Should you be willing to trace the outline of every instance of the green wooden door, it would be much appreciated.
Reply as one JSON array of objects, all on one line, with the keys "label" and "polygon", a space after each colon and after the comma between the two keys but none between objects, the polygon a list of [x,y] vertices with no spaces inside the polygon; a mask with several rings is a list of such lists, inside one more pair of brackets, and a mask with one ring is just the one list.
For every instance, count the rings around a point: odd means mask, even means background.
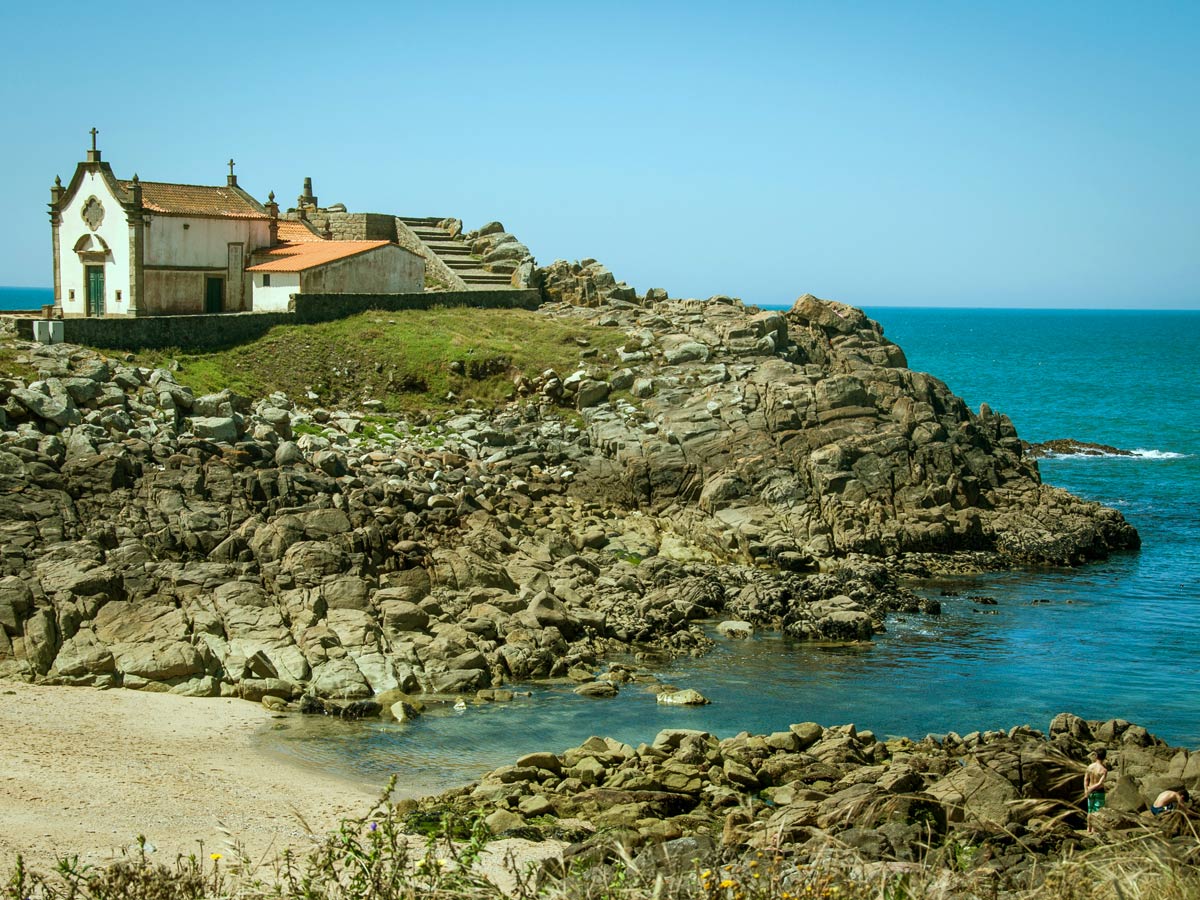
[{"label": "green wooden door", "polygon": [[100,265],[88,265],[86,269],[86,285],[87,313],[92,316],[103,316],[105,312],[105,286],[104,267]]},{"label": "green wooden door", "polygon": [[205,313],[221,313],[223,308],[224,279],[217,277],[206,277]]}]

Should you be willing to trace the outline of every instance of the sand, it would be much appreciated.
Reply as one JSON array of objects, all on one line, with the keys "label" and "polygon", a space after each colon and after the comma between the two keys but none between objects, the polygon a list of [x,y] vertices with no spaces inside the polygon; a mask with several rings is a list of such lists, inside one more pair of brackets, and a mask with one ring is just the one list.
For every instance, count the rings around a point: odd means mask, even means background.
[{"label": "sand", "polygon": [[157,849],[152,857],[169,865],[178,854],[223,852],[228,857],[230,839],[240,840],[254,861],[275,856],[285,847],[306,851],[315,844],[303,822],[318,836],[332,831],[343,817],[364,815],[378,795],[369,788],[286,763],[258,748],[254,736],[273,720],[265,708],[242,700],[189,698],[124,690],[103,691],[0,682],[0,878],[8,871],[19,851],[34,868],[50,868],[56,856],[77,855],[82,863],[103,864],[133,850],[139,834]]}]

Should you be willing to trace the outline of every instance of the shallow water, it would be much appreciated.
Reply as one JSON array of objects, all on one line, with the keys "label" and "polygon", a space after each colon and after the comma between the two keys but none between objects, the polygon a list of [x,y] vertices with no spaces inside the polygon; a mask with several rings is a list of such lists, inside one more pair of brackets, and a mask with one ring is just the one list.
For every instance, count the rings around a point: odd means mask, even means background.
[{"label": "shallow water", "polygon": [[[657,707],[653,696],[629,685],[614,700],[598,701],[576,697],[568,687],[537,687],[514,703],[437,711],[410,724],[291,721],[265,739],[269,748],[293,760],[378,784],[397,772],[401,785],[438,787],[460,784],[532,750],[568,748],[597,733],[637,744],[665,727],[699,727],[721,735],[779,730],[796,721],[849,722],[885,735],[1005,728],[1024,723],[1044,729],[1055,712],[1068,710],[1089,718],[1124,717],[1176,744],[1200,747],[1200,684],[1192,654],[1200,634],[1196,585],[1200,580],[1200,425],[1200,391],[1195,378],[1195,336],[1200,314],[876,309],[872,313],[907,354],[911,368],[934,372],[976,408],[981,400],[1012,417],[1022,437],[1032,441],[1068,437],[1148,452],[1136,458],[1052,458],[1041,462],[1043,480],[1119,508],[1143,535],[1143,550],[1080,569],[1008,573],[927,586],[935,596],[948,589],[942,616],[898,615],[869,647],[829,648],[799,645],[767,633],[745,643],[723,641],[705,658],[680,660],[659,674],[678,686],[697,688],[714,702],[698,710]],[[974,603],[971,594],[995,598],[994,607]]]}]

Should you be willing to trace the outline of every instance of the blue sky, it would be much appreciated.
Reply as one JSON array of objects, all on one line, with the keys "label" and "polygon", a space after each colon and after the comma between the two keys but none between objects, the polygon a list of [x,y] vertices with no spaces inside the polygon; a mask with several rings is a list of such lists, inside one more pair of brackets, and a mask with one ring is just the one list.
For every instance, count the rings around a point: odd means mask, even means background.
[{"label": "blue sky", "polygon": [[241,184],[262,200],[273,189],[286,207],[309,174],[322,203],[343,202],[352,210],[461,217],[469,228],[497,218],[529,245],[540,262],[595,257],[637,288],[666,287],[674,297],[731,294],[756,303],[785,303],[806,292],[859,305],[1199,308],[1200,296],[1200,4],[1190,3],[497,3],[155,3],[43,1],[0,10],[0,161],[11,195],[0,229],[0,284],[45,285],[51,282],[47,193],[56,173],[68,179],[97,126],[104,157],[123,178],[221,184],[232,155]]}]

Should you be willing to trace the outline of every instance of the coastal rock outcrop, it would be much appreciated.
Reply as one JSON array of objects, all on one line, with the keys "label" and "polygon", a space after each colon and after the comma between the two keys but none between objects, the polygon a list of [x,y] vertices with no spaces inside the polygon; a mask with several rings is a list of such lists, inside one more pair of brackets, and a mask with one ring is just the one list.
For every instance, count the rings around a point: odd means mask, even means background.
[{"label": "coastal rock outcrop", "polygon": [[[252,699],[343,715],[384,708],[372,698],[400,693],[472,693],[514,681],[595,671],[615,652],[669,655],[703,652],[712,642],[704,623],[728,617],[807,640],[862,641],[883,629],[890,610],[938,612],[938,603],[899,585],[898,576],[1017,563],[1078,563],[1138,542],[1121,515],[1042,484],[1008,419],[984,409],[976,416],[937,379],[906,369],[903,353],[860,311],[804,296],[789,312],[757,311],[729,298],[675,302],[656,290],[639,299],[592,261],[542,270],[544,291],[564,299],[543,312],[624,330],[626,341],[615,359],[582,347],[577,372],[516,373],[519,401],[491,412],[468,408],[424,425],[374,411],[368,430],[362,411],[302,409],[289,397],[244,398],[228,390],[198,397],[167,368],[145,368],[71,346],[18,345],[16,351],[37,376],[0,380],[0,676]],[[503,229],[486,228],[464,239],[504,248]]]},{"label": "coastal rock outcrop", "polygon": [[[883,740],[852,725],[825,727],[810,722],[768,735],[740,734],[723,740],[699,730],[667,729],[651,743],[635,746],[597,736],[559,754],[539,751],[486,774],[476,783],[417,803],[422,815],[506,813],[494,821],[508,834],[553,841],[569,830],[577,836],[564,840],[563,859],[593,863],[633,856],[655,865],[669,861],[671,845],[692,841],[694,868],[697,841],[721,840],[704,854],[712,857],[756,851],[799,860],[818,858],[832,845],[850,849],[859,865],[870,861],[915,862],[987,871],[996,886],[1017,883],[1049,858],[1070,854],[1080,847],[1086,811],[1080,806],[1082,774],[1092,750],[1105,745],[1114,764],[1107,808],[1094,817],[1097,830],[1127,841],[1130,827],[1162,837],[1183,858],[1194,851],[1194,814],[1183,810],[1152,817],[1148,807],[1160,790],[1200,786],[1199,755],[1170,746],[1125,721],[1088,722],[1065,713],[1055,718],[1047,734],[1028,728]],[[972,847],[967,858],[952,851]]]},{"label": "coastal rock outcrop", "polygon": [[590,296],[572,296],[553,313],[622,329],[631,338],[620,353],[622,365],[635,365],[639,399],[582,407],[593,452],[580,466],[576,491],[670,515],[680,532],[715,556],[788,569],[812,569],[814,562],[858,553],[875,557],[980,552],[998,554],[1008,564],[1077,564],[1138,543],[1136,532],[1117,513],[1042,484],[1035,461],[1026,454],[1009,418],[984,407],[976,415],[938,379],[907,369],[904,354],[860,310],[805,295],[788,312],[756,311],[726,297],[700,301],[659,301],[643,306],[609,303],[593,309]]}]

